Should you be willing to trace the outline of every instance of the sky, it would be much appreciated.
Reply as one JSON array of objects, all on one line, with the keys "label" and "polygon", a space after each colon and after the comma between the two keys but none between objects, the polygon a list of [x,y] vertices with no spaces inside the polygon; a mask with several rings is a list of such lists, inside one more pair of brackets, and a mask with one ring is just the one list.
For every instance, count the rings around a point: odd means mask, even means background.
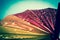
[{"label": "sky", "polygon": [[58,5],[58,4],[60,1],[60,0],[0,0],[0,19],[4,19],[5,17],[9,15],[18,13],[22,12],[26,10],[35,10],[47,8],[53,8],[57,9]]}]

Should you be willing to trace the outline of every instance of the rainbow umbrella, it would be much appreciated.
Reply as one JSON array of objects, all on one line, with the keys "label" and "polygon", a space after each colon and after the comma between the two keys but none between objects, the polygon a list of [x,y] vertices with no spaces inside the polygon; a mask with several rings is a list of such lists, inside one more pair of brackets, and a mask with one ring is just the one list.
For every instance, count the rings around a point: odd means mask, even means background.
[{"label": "rainbow umbrella", "polygon": [[[47,39],[51,40],[51,34],[54,34],[53,30],[54,32],[55,28],[54,27],[56,19],[55,18],[56,13],[56,9],[50,8],[45,8],[47,9],[35,10],[27,10],[24,12],[15,14],[9,15],[3,19],[1,23],[2,25],[0,28],[1,35],[0,36],[1,38],[10,39],[18,39],[31,40],[29,39],[34,40],[42,40],[46,39],[47,40]],[[1,31],[2,29],[2,33]]]}]

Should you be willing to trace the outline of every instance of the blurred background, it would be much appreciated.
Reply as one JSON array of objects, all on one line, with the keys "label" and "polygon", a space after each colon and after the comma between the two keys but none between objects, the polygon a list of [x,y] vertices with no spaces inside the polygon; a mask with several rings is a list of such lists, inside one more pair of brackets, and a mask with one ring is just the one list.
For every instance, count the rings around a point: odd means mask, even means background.
[{"label": "blurred background", "polygon": [[58,3],[59,1],[60,3],[60,0],[0,0],[0,20],[1,20],[8,15],[9,15],[22,12],[28,9],[40,9],[49,8],[47,7],[52,8],[53,8],[57,9]]}]

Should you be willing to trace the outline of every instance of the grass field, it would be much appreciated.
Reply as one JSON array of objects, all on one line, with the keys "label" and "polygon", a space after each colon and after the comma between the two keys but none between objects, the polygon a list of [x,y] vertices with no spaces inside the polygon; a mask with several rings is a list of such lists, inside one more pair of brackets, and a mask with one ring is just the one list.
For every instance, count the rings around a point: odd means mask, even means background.
[{"label": "grass field", "polygon": [[0,39],[8,39],[21,40],[51,40],[49,35],[48,34],[44,34],[34,33],[31,32],[18,29],[7,27],[0,26]]}]

